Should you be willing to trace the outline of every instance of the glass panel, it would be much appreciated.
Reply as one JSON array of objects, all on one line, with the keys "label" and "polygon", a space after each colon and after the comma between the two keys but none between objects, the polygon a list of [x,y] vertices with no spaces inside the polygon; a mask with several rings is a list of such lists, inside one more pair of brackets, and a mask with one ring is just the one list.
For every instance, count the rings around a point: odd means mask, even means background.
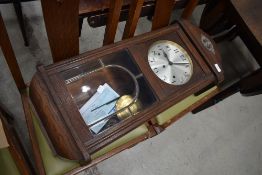
[{"label": "glass panel", "polygon": [[155,96],[153,92],[146,81],[144,77],[141,77],[137,79],[139,84],[140,93],[139,94],[139,99],[142,105],[142,109],[144,109],[151,106],[155,101],[156,103],[156,99]]},{"label": "glass panel", "polygon": [[[115,54],[111,54],[106,57],[107,58],[102,58],[102,60],[104,63],[105,64],[114,64],[122,66],[126,68],[134,74],[135,76],[140,74],[141,73],[136,64],[133,60],[132,56],[131,55],[128,50],[124,50]],[[125,59],[128,58],[130,59]],[[117,56],[115,55],[117,54]]]},{"label": "glass panel", "polygon": [[89,127],[90,131],[94,134],[98,134],[125,119],[133,116],[156,101],[155,97],[136,64],[130,54],[125,49],[123,51],[108,55],[97,60],[95,60],[60,73],[60,74],[65,81],[67,88],[85,122]]}]

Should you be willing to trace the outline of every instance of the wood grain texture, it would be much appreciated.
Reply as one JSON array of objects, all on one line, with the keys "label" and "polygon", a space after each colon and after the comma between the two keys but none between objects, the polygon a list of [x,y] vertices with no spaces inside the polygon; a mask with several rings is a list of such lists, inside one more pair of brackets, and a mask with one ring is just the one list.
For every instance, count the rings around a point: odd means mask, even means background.
[{"label": "wood grain texture", "polygon": [[[98,27],[105,26],[106,24],[108,13],[108,5],[105,4],[110,1],[106,0],[102,0],[98,1],[94,0],[83,0],[81,1],[85,1],[85,7],[83,7],[84,11],[82,11],[81,16],[87,17],[88,24],[92,27]],[[143,4],[141,12],[140,17],[147,17],[151,18],[154,14],[155,5],[155,1],[153,0],[145,0]],[[124,0],[123,5],[121,12],[119,21],[121,22],[123,21],[127,21],[129,14],[130,2],[132,2],[133,1],[128,1],[129,3],[126,3],[126,0]],[[184,9],[187,4],[188,0],[174,0],[174,4],[176,3],[173,10],[180,9]],[[205,4],[207,0],[200,0],[198,4]],[[81,4],[80,7],[81,9]]]},{"label": "wood grain texture", "polygon": [[[83,154],[81,154],[79,149],[76,144],[74,138],[73,140],[72,134],[68,132],[68,128],[64,124],[63,118],[60,118],[59,115],[61,115],[59,110],[57,109],[59,108],[54,108],[55,104],[54,98],[58,99],[57,98],[57,96],[52,94],[53,97],[51,97],[47,94],[51,92],[46,90],[48,89],[47,88],[40,76],[35,75],[35,76],[31,82],[30,87],[30,97],[39,115],[39,117],[44,126],[48,125],[50,129],[46,131],[52,143],[48,143],[52,146],[56,147],[56,149],[52,150],[61,156],[66,157],[69,159],[76,160],[76,159],[80,160],[84,160]],[[43,116],[50,116],[49,118],[45,117]],[[56,135],[51,134],[56,132]]]},{"label": "wood grain texture", "polygon": [[[123,0],[113,0],[109,2],[108,0],[97,1],[75,0],[77,1],[63,0],[54,1],[50,0],[41,0],[46,29],[51,50],[54,62],[60,61],[71,57],[79,54],[79,42],[78,38],[79,32],[79,25],[78,14],[82,15],[87,13],[94,14],[97,12],[102,13],[100,12],[105,10],[109,8],[109,11],[104,40],[104,45],[113,43],[115,37],[117,26],[119,20],[122,4],[129,5],[134,2],[125,0],[123,4]],[[153,22],[153,30],[162,27],[167,26],[169,22],[169,18],[174,4],[174,0],[158,0],[156,3],[156,7],[155,12],[159,13],[159,15],[155,15]],[[128,31],[128,27],[124,38],[126,38],[129,32],[130,37],[135,29],[137,17],[135,17],[133,21],[131,19],[129,25],[130,27],[130,31]],[[180,0],[176,2],[179,3],[181,7],[185,6],[186,0]],[[138,15],[135,12],[134,16]],[[147,3],[152,2],[148,0]]]},{"label": "wood grain texture", "polygon": [[131,5],[129,12],[128,20],[127,21],[124,32],[123,37],[123,39],[127,39],[128,38],[133,37],[136,29],[137,23],[141,13],[142,8],[144,1],[145,0],[134,0]]},{"label": "wood grain texture", "polygon": [[5,59],[8,65],[12,75],[15,81],[16,85],[19,90],[25,88],[26,88],[25,82],[24,81],[18,64],[13,50],[9,39],[8,34],[5,27],[3,19],[0,12],[0,45],[4,55],[6,59]]},{"label": "wood grain texture", "polygon": [[[191,95],[201,90],[211,84],[218,82],[217,78],[208,65],[221,62],[220,57],[211,57],[207,54],[205,55],[200,53],[205,52],[199,43],[197,44],[190,38],[191,34],[189,31],[191,31],[190,26],[182,22],[177,24],[167,27],[130,39],[119,42],[113,45],[109,45],[98,49],[75,57],[70,60],[61,62],[53,65],[42,67],[43,71],[39,72],[47,78],[42,80],[40,74],[39,74],[34,77],[33,82],[29,88],[33,91],[39,91],[30,96],[35,106],[38,107],[38,112],[48,133],[54,139],[57,137],[56,132],[49,132],[58,126],[63,129],[63,133],[70,135],[69,139],[73,144],[79,137],[85,150],[79,150],[82,155],[86,154],[91,154],[107,145],[144,123],[150,120],[158,114],[190,95]],[[81,127],[74,127],[75,132],[79,134],[78,138],[74,136],[75,134],[70,133],[72,124],[68,125],[68,122],[62,117],[70,117],[66,120],[69,120],[81,118],[80,113],[76,110],[78,107],[68,99],[68,95],[64,95],[64,92],[60,94],[60,89],[66,88],[60,86],[66,86],[56,81],[50,81],[52,76],[60,75],[60,72],[66,72],[66,71],[76,67],[80,68],[83,65],[91,65],[100,59],[107,59],[109,54],[116,53],[124,49],[127,49],[134,58],[134,59],[150,86],[154,91],[157,101],[150,106],[134,116],[126,119],[122,121],[113,127],[98,134],[89,139],[80,136],[84,134],[88,135],[88,133],[84,133]],[[162,39],[168,39],[176,42],[186,49],[193,61],[194,74],[188,84],[181,86],[172,86],[164,83],[155,77],[150,69],[146,60],[148,49],[153,42]],[[57,111],[61,111],[54,117],[51,119],[52,113],[48,112],[46,108],[50,108]],[[67,156],[73,154],[80,160],[82,156],[75,154],[73,149],[71,149],[69,154],[63,154]],[[51,96],[61,100],[55,106],[51,99],[50,101]],[[62,111],[68,111],[70,108],[70,116],[68,115],[60,116],[63,115]],[[56,142],[56,149],[62,145],[64,145],[64,142]],[[45,85],[45,88],[38,88],[39,84]],[[107,73],[108,79],[112,78],[111,74]],[[197,33],[202,31],[194,29]],[[55,117],[56,121],[50,121]],[[58,137],[64,137],[60,133]],[[46,105],[41,104],[44,100]],[[210,59],[210,61],[205,61],[205,59]],[[218,55],[220,53],[216,50],[215,50]],[[72,105],[71,108],[66,105]],[[51,101],[53,103],[46,104]],[[49,90],[53,91],[51,94]]]},{"label": "wood grain texture", "polygon": [[106,26],[104,38],[103,45],[105,45],[114,43],[115,36],[119,20],[120,14],[120,13],[122,6],[123,0],[111,0],[110,3],[109,8],[109,12],[107,21],[107,25]]},{"label": "wood grain texture", "polygon": [[[212,35],[218,32],[221,32],[221,28],[220,30],[217,29],[220,24],[220,22],[224,20],[225,16],[225,9],[227,8],[227,4],[226,6],[228,0],[212,0],[207,3],[202,13],[202,15],[200,21],[200,28],[206,32],[210,35]],[[222,29],[225,27],[223,24]],[[232,24],[229,26],[232,27]]]},{"label": "wood grain texture", "polygon": [[181,17],[184,19],[189,19],[191,16],[196,6],[198,5],[199,1],[200,0],[189,0],[189,1],[183,12]]},{"label": "wood grain texture", "polygon": [[[201,52],[199,49],[199,53],[201,54],[205,61],[212,71],[217,78],[217,82],[220,83],[223,81],[224,81],[224,74],[222,68],[220,73],[215,66],[216,63],[221,69],[222,67],[222,61],[219,51],[217,54],[216,52],[218,49],[215,43],[210,36],[209,36],[205,33],[203,31],[202,33],[200,28],[197,28],[188,21],[187,20],[183,20],[183,23],[180,23],[186,27],[183,28],[187,30],[187,32],[186,33],[198,50],[198,48],[201,48]],[[202,37],[206,37],[210,42],[213,48],[214,48],[214,52],[211,51],[203,45]],[[208,59],[204,59],[206,58],[208,58]]]},{"label": "wood grain texture", "polygon": [[244,0],[230,0],[231,4],[232,4],[236,11],[242,19],[244,23],[248,26],[250,31],[258,41],[260,44],[261,46],[262,44],[262,11],[261,13],[262,1],[260,0],[252,0],[248,1]]},{"label": "wood grain texture", "polygon": [[79,43],[78,34],[79,36],[78,22],[79,0],[41,0],[43,14],[47,33],[50,47],[52,54],[54,63],[71,57],[79,54]]},{"label": "wood grain texture", "polygon": [[[78,154],[81,152],[83,156],[83,160],[87,162],[91,160],[90,155],[86,152],[84,147],[83,146],[82,140],[91,139],[92,135],[86,125],[82,117],[78,117],[71,114],[79,113],[79,109],[75,107],[74,102],[71,95],[68,91],[65,85],[64,80],[57,76],[53,76],[49,79],[51,84],[55,83],[59,86],[53,86],[54,88],[50,89],[50,86],[48,87],[51,92],[53,97],[57,95],[57,96],[61,98],[53,98],[56,105],[58,105],[58,110],[62,115],[62,119],[66,124],[67,128],[65,128],[65,129],[70,132],[66,132],[73,137],[77,148],[78,150]],[[77,149],[71,144],[70,145],[64,146],[64,152],[65,154],[66,150],[72,149],[71,154],[75,156],[73,159],[73,157],[70,159],[75,160],[78,155],[74,154],[73,149]],[[64,132],[60,132],[60,139],[62,139],[63,138],[65,142],[68,142],[68,136],[66,137]],[[54,137],[52,141],[53,143],[55,138]],[[57,87],[61,87],[58,90]],[[60,105],[64,105],[61,108]],[[77,128],[79,132],[76,131]]]},{"label": "wood grain texture", "polygon": [[234,24],[236,24],[239,32],[238,33],[241,38],[250,51],[257,61],[261,68],[262,64],[262,10],[261,12],[262,1],[260,0],[245,1],[241,0],[231,0],[229,3],[227,11],[228,17]]},{"label": "wood grain texture", "polygon": [[[111,0],[80,0],[79,9],[79,15],[85,15],[100,14],[100,12],[108,10],[109,6],[109,1]],[[188,0],[173,0],[173,2],[177,4],[175,8],[177,8],[181,9],[185,7],[188,2]],[[132,0],[123,0],[123,5],[129,7],[129,6],[132,2]],[[155,1],[156,0],[145,0],[145,1],[144,5],[153,4],[154,6]],[[200,2],[198,3],[202,4],[207,3],[205,2],[209,0],[200,0]]]},{"label": "wood grain texture", "polygon": [[32,148],[33,156],[37,172],[40,175],[45,175],[45,171],[41,155],[40,151],[39,146],[35,132],[32,116],[30,109],[29,98],[25,90],[23,93],[22,91],[21,97],[24,111],[25,117],[26,122],[28,130],[30,142],[32,146]]},{"label": "wood grain texture", "polygon": [[174,7],[174,1],[172,0],[156,0],[155,10],[152,23],[152,30],[153,30],[168,26],[170,21],[171,14]]},{"label": "wood grain texture", "polygon": [[[5,28],[3,20],[1,14],[0,15],[0,44],[10,71],[15,81],[17,87],[22,95],[21,96],[21,97],[23,104],[25,114],[26,118],[29,114],[29,106],[26,102],[24,103],[26,91],[26,84],[25,84],[19,67],[13,50]],[[23,156],[26,154],[22,147],[20,142],[18,141],[18,137],[13,129],[9,127],[9,128],[6,129],[13,133],[7,135],[8,137],[8,141],[10,145],[10,151],[16,162],[17,166],[21,173],[26,175],[29,174],[34,174],[33,170],[32,169],[28,163],[26,165],[26,158]],[[37,170],[38,170],[40,175],[45,175],[44,171],[40,154],[38,147],[38,145],[34,145],[35,141],[32,145],[34,155],[38,158],[34,161],[36,161]],[[28,130],[31,130],[33,125],[31,125],[30,121],[28,121],[28,126],[32,126]],[[33,136],[29,132],[30,137]],[[2,113],[5,110],[1,109]],[[34,133],[32,133],[33,135],[34,137]]]}]

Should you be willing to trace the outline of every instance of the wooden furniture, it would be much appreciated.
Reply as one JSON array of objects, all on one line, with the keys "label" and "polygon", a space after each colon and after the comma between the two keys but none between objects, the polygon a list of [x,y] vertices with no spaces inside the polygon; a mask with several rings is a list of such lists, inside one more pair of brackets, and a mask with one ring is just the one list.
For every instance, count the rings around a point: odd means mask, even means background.
[{"label": "wooden furniture", "polygon": [[[113,43],[113,39],[115,36],[116,25],[119,21],[119,17],[121,13],[117,10],[121,10],[121,5],[123,0],[119,1],[115,1],[113,0],[108,3],[109,1],[104,0],[99,3],[94,3],[94,1],[81,1],[77,0],[73,2],[69,0],[58,1],[46,0],[41,0],[46,29],[53,58],[54,62],[60,61],[71,57],[79,54],[79,42],[78,38],[79,32],[79,10],[81,18],[81,13],[94,12],[99,9],[108,9],[108,13],[102,14],[108,16],[110,23],[113,27],[111,28],[107,27],[105,39],[104,44]],[[133,15],[133,19],[130,19],[131,15],[132,14],[128,15],[129,19],[127,27],[132,27],[133,31],[136,27],[136,21],[138,18],[138,14],[140,14],[142,4],[141,1],[132,1],[129,7],[132,12],[136,11],[136,15]],[[154,16],[161,16],[165,19],[168,19],[170,15],[164,11],[155,11]],[[157,0],[158,5],[160,8],[162,3],[171,2],[171,0],[165,1],[161,0]],[[192,7],[196,6],[196,2],[190,9],[191,10],[186,11],[187,15],[186,16],[190,15],[193,9]],[[178,1],[177,5],[185,6],[185,1]],[[166,7],[167,9],[171,9],[171,6]],[[199,1],[197,0],[193,0],[190,4],[194,1]],[[124,5],[127,1],[124,1]],[[83,9],[79,9],[81,6]],[[171,10],[167,11],[167,12],[171,12]],[[129,37],[133,37],[130,34]],[[175,3],[173,6],[176,7]],[[88,10],[83,10],[85,8]]]},{"label": "wooden furniture", "polygon": [[[109,8],[110,1],[108,0],[103,0],[99,1],[93,0],[80,0],[79,9],[79,35],[80,37],[82,28],[83,22],[83,21],[86,17],[88,22],[91,27],[96,27],[105,26],[106,24]],[[142,3],[141,9],[139,11],[141,10],[141,13],[137,15],[141,17],[142,17],[146,16],[151,19],[153,15],[154,11],[155,1],[153,0],[145,0],[139,2]],[[136,3],[129,0],[124,0],[120,12],[119,21],[124,21],[128,19],[130,6],[132,3]],[[178,4],[174,7],[179,8],[184,8],[187,1],[188,0],[180,0],[176,2],[172,2]],[[202,0],[201,3],[203,3]]]},{"label": "wooden furniture", "polygon": [[22,10],[21,2],[34,1],[32,0],[0,0],[0,4],[2,4],[13,3],[13,4],[17,18],[18,22],[19,22],[19,26],[24,40],[24,44],[25,46],[29,46],[29,43],[26,31],[26,29],[23,15]]},{"label": "wooden furniture", "polygon": [[[82,162],[78,162],[62,159],[56,156],[52,152],[52,148],[47,144],[49,140],[47,140],[45,136],[47,134],[41,130],[42,124],[38,122],[36,117],[34,115],[34,111],[30,108],[30,104],[28,99],[26,86],[22,78],[19,68],[15,59],[14,54],[11,48],[10,42],[8,38],[2,21],[0,28],[1,28],[1,36],[5,36],[3,38],[1,37],[0,41],[3,52],[7,59],[7,62],[10,68],[12,74],[21,93],[22,100],[23,104],[29,132],[32,143],[32,149],[34,154],[35,162],[37,168],[38,174],[55,174],[59,173],[60,174],[72,170],[69,174],[74,174],[90,167],[104,160],[125,149],[130,147],[151,136],[155,134],[155,132],[152,128],[151,121],[143,125],[120,137],[122,135],[115,135],[115,140],[117,136],[119,139],[109,144],[93,154],[91,156],[92,161],[88,165],[83,166]],[[203,51],[199,56],[200,50],[195,50],[193,55],[199,58],[206,57],[201,54],[207,54]],[[197,45],[194,40],[190,41],[186,41],[186,45],[192,45],[193,43]],[[215,74],[214,77],[207,76],[208,81],[215,80]],[[162,15],[162,11],[155,11],[156,15]],[[208,63],[204,63],[202,66],[206,67],[205,71],[206,70],[212,70],[203,65],[209,65]],[[197,49],[203,50],[202,46],[198,45]],[[202,93],[201,90],[195,94]],[[97,51],[88,53],[91,54],[97,52]],[[127,128],[126,132],[132,128]],[[159,4],[164,3],[162,0]],[[167,17],[168,19],[170,14],[169,13]],[[112,45],[107,47],[113,47]],[[197,70],[201,70],[199,67]],[[185,113],[185,110],[181,111]],[[157,23],[156,26],[157,29]]]},{"label": "wooden furniture", "polygon": [[[7,139],[7,143],[6,147],[0,147],[0,173],[2,174],[23,175],[30,175],[35,173],[27,156],[19,138],[13,126],[13,117],[11,117],[1,106],[0,111],[0,130],[3,129],[4,133],[5,134]],[[3,138],[0,138],[1,142]]]},{"label": "wooden furniture", "polygon": [[[261,78],[262,48],[262,12],[261,14],[262,1],[258,0],[247,1],[243,0],[213,0],[208,3],[204,10],[203,15],[201,19],[200,27],[205,31],[211,35],[216,35],[215,40],[220,41],[226,39],[233,40],[236,36],[240,36],[240,37],[249,50],[256,60],[260,67],[260,69],[249,75],[240,79],[232,85],[226,88],[214,97],[194,111],[196,112],[215,104],[220,101],[233,94],[240,91],[241,94],[247,96],[261,94],[261,89],[262,87],[260,79]],[[223,33],[222,36],[218,34]]]},{"label": "wooden furniture", "polygon": [[[61,172],[66,172],[71,170],[79,166],[79,164],[75,162],[69,162],[65,160],[56,158],[51,152],[50,148],[44,144],[46,140],[44,138],[43,133],[37,132],[39,127],[35,121],[32,114],[33,114],[30,109],[29,99],[27,93],[27,87],[24,81],[16,59],[6,30],[4,24],[1,14],[0,15],[0,45],[7,62],[9,68],[14,79],[16,85],[20,93],[24,109],[26,119],[28,127],[30,139],[32,144],[32,148],[37,174],[50,174],[61,174]],[[24,163],[23,152],[20,147],[18,149],[15,147],[17,142],[15,139],[16,135],[11,128],[11,132],[8,136],[8,141],[11,146],[10,149],[8,148],[0,150],[1,165],[5,167],[0,169],[0,172],[4,174],[19,174],[19,170],[21,169],[21,174],[35,174],[34,172],[28,171],[28,165]],[[51,162],[53,166],[46,164],[44,166],[41,154],[42,150],[44,155],[49,156],[48,159],[44,159],[48,162]],[[7,131],[10,127],[6,123]],[[37,139],[39,139],[40,143]]]},{"label": "wooden furniture", "polygon": [[[62,159],[54,155],[43,133],[40,129],[39,123],[35,117],[34,113],[30,107],[30,104],[27,92],[27,87],[23,80],[21,72],[18,65],[6,30],[2,18],[0,14],[0,45],[4,55],[7,63],[11,72],[21,96],[30,138],[32,145],[32,151],[34,156],[35,168],[37,173],[42,175],[46,174],[51,175],[59,174],[63,174],[70,171],[74,174],[92,166],[101,161],[145,139],[150,136],[147,129],[143,126],[135,130],[122,138],[111,144],[106,147],[92,156],[96,159],[86,167],[80,167],[79,162]],[[0,150],[0,154],[1,161],[1,166],[4,166],[0,170],[1,173],[6,174],[19,174],[20,167],[22,174],[30,174],[26,169],[27,164],[24,164],[23,160],[19,151],[14,148],[12,140],[14,135],[16,134],[12,133],[9,139],[9,144],[12,144],[11,151],[7,148]],[[13,156],[17,159],[13,159],[12,156]],[[122,145],[121,148],[117,146]],[[17,166],[14,161],[16,160]],[[123,147],[123,142],[125,144]],[[104,154],[108,152],[108,154]]]},{"label": "wooden furniture", "polygon": [[15,55],[12,48],[4,23],[0,12],[0,33],[1,37],[0,38],[0,44],[2,51],[4,55],[7,59],[6,60],[15,81],[19,89],[23,89],[27,87],[26,86],[24,82],[18,65],[16,61]]},{"label": "wooden furniture", "polygon": [[[91,27],[98,27],[106,25],[107,18],[108,14],[109,4],[109,0],[102,0],[98,1],[92,0],[86,1],[88,0],[80,0],[79,9],[80,22],[79,26],[81,31],[81,28],[84,17],[85,19],[86,17],[88,22]],[[140,17],[142,17],[146,16],[150,19],[151,19],[154,13],[155,4],[155,0],[145,0],[142,7]],[[130,0],[124,0],[123,2],[123,6],[121,9],[119,21],[124,21],[128,19],[129,10],[131,2]],[[175,4],[174,9],[182,9],[186,7],[187,3],[190,1],[186,0],[174,0],[173,3]],[[199,0],[201,1],[196,1],[197,3],[202,4],[206,3],[208,1],[206,0]]]},{"label": "wooden furniture", "polygon": [[[11,45],[11,44],[2,18],[0,14],[0,45],[7,62],[9,68],[14,79],[17,87],[21,95],[22,102],[28,128],[30,138],[32,145],[32,150],[37,173],[42,175],[46,174],[50,175],[63,174],[67,172],[72,171],[70,174],[74,174],[90,167],[96,164],[101,161],[106,159],[119,152],[134,145],[139,142],[149,137],[151,137],[154,132],[151,128],[151,132],[145,124],[141,126],[107,146],[92,155],[93,162],[84,167],[80,167],[80,162],[68,160],[57,156],[53,154],[51,147],[49,145],[44,133],[40,129],[41,125],[35,116],[33,111],[30,106],[30,102],[28,96],[28,92],[26,84],[25,84]],[[4,156],[4,163],[8,160],[12,160],[9,150],[4,149],[1,156]],[[11,166],[12,172],[13,174],[17,172],[15,168],[14,162],[11,164],[2,164],[7,166],[0,170],[6,170],[6,168]],[[24,170],[22,174],[27,174]]]},{"label": "wooden furniture", "polygon": [[[233,28],[237,35],[239,35],[245,44],[256,59],[260,67],[262,63],[262,53],[261,49],[262,43],[262,20],[261,13],[260,9],[262,5],[262,1],[258,0],[247,1],[243,0],[226,0],[218,1],[214,0],[214,2],[210,2],[204,11],[200,27],[205,31],[213,35],[217,34],[227,29]],[[217,11],[220,15],[214,16]],[[215,21],[210,24],[209,21]],[[224,23],[225,25],[221,25]]]},{"label": "wooden furniture", "polygon": [[[1,49],[6,59],[6,61],[10,69],[11,73],[20,92],[22,97],[26,96],[26,85],[23,80],[21,73],[14,54],[5,26],[1,14],[0,15],[0,43]],[[11,133],[7,136],[9,144],[11,144],[11,154],[17,158],[18,159],[14,159],[17,161],[18,165],[17,165],[19,169],[22,169],[22,174],[31,174],[29,170],[27,165],[25,164],[24,159],[22,156],[24,151],[20,148],[16,148],[14,144],[21,144],[16,141],[15,140],[16,135],[17,136],[13,129],[7,124],[4,119],[7,128]],[[2,115],[7,116],[9,116],[8,115],[5,111],[1,109]],[[26,98],[21,98],[24,99]],[[9,119],[10,121],[10,116]]]},{"label": "wooden furniture", "polygon": [[[196,27],[192,25],[187,21],[175,24],[169,27],[160,29],[150,33],[98,49],[73,58],[67,61],[47,66],[40,66],[30,85],[30,97],[37,111],[53,147],[55,152],[59,155],[68,159],[90,162],[91,160],[90,155],[97,151],[146,122],[148,122],[157,115],[183,99],[193,94],[197,95],[203,92],[208,88],[223,81],[223,72],[220,68],[221,64],[219,53],[211,39]],[[138,114],[132,113],[132,116],[122,120],[112,123],[111,120],[117,118],[116,114],[110,115],[106,118],[111,124],[98,133],[91,132],[92,124],[87,126],[79,112],[85,102],[93,96],[99,86],[107,82],[121,96],[127,94],[131,94],[134,99],[138,99],[141,103],[143,107]],[[191,58],[194,72],[189,82],[183,85],[179,86],[170,85],[162,81],[154,75],[148,64],[147,55],[150,45],[159,40],[168,40],[176,42],[184,48]],[[89,87],[89,92],[83,92],[82,87]],[[158,52],[158,55],[163,54]]]},{"label": "wooden furniture", "polygon": [[[261,13],[262,2],[258,0],[253,0],[248,2],[241,0],[231,0],[228,8],[232,9],[232,17],[231,21],[235,21],[237,29],[237,33],[241,38],[251,53],[254,57],[261,68],[262,64],[262,11]],[[259,70],[240,81],[240,92],[244,95],[252,95],[261,94],[261,90],[262,86],[260,80],[262,72],[260,68]]]}]

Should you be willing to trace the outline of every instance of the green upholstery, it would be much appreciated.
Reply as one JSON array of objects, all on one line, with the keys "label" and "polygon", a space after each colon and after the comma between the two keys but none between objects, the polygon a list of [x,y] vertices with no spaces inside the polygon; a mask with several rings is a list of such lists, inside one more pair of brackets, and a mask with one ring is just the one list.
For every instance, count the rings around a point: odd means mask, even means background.
[{"label": "green upholstery", "polygon": [[[37,119],[34,115],[33,120],[37,139],[39,144],[40,150],[44,165],[45,169],[47,175],[59,175],[69,171],[75,168],[80,166],[77,162],[65,159],[63,159],[54,155],[48,144],[48,143],[41,130]],[[131,140],[140,136],[148,132],[146,125],[143,125],[139,127],[130,132],[129,133],[110,144],[97,152],[91,155],[91,158],[94,159],[105,154],[113,149],[118,147],[126,143]]]},{"label": "green upholstery", "polygon": [[0,174],[3,175],[20,175],[20,173],[11,155],[11,153],[10,153],[8,148],[2,148],[4,149],[0,149]]},{"label": "green upholstery", "polygon": [[192,105],[205,97],[212,92],[218,88],[215,86],[201,94],[197,96],[193,95],[190,96],[186,98],[180,102],[176,104],[160,114],[156,117],[156,121],[158,125],[162,125],[168,122],[178,114],[186,109]]},{"label": "green upholstery", "polygon": [[80,166],[77,162],[69,160],[63,159],[54,155],[50,147],[49,146],[47,141],[40,128],[38,121],[35,116],[32,116],[37,139],[39,145],[40,151],[42,158],[45,170],[47,175],[60,175],[65,173],[75,168]]},{"label": "green upholstery", "polygon": [[144,124],[125,135],[112,143],[108,145],[102,149],[95,153],[91,155],[91,158],[94,159],[99,157],[109,152],[115,148],[119,147],[119,146],[124,144],[142,135],[147,133],[148,131],[148,129],[145,124]]}]

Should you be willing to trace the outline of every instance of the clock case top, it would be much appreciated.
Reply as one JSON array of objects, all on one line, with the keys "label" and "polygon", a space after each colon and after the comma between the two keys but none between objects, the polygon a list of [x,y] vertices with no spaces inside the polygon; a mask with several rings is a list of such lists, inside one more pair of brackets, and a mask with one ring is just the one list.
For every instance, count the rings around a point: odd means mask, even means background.
[{"label": "clock case top", "polygon": [[[32,80],[30,86],[30,97],[32,102],[41,121],[42,129],[50,141],[49,144],[58,155],[69,159],[87,162],[91,160],[90,155],[137,127],[153,118],[158,114],[190,95],[199,93],[210,87],[223,81],[223,70],[218,71],[215,64],[222,68],[220,55],[212,39],[198,28],[194,26],[187,21],[183,20],[176,23],[168,27],[148,33],[85,53],[62,62],[46,66],[39,66],[37,71]],[[110,58],[115,55],[128,53],[135,65],[130,71],[134,72],[138,70],[142,76],[145,87],[141,88],[148,88],[152,93],[146,95],[141,98],[152,98],[152,103],[137,114],[124,120],[96,135],[93,135],[83,120],[76,104],[72,98],[72,95],[66,86],[65,80],[61,76],[62,73],[83,66],[87,69],[93,66],[94,62],[102,58],[110,63]],[[191,58],[193,63],[193,74],[188,83],[180,86],[176,86],[165,83],[154,74],[149,66],[147,59],[148,50],[151,44],[159,40],[168,40],[176,42],[180,45],[187,51]],[[207,46],[203,42],[203,37],[212,43]],[[98,76],[95,80],[99,81]]]}]

